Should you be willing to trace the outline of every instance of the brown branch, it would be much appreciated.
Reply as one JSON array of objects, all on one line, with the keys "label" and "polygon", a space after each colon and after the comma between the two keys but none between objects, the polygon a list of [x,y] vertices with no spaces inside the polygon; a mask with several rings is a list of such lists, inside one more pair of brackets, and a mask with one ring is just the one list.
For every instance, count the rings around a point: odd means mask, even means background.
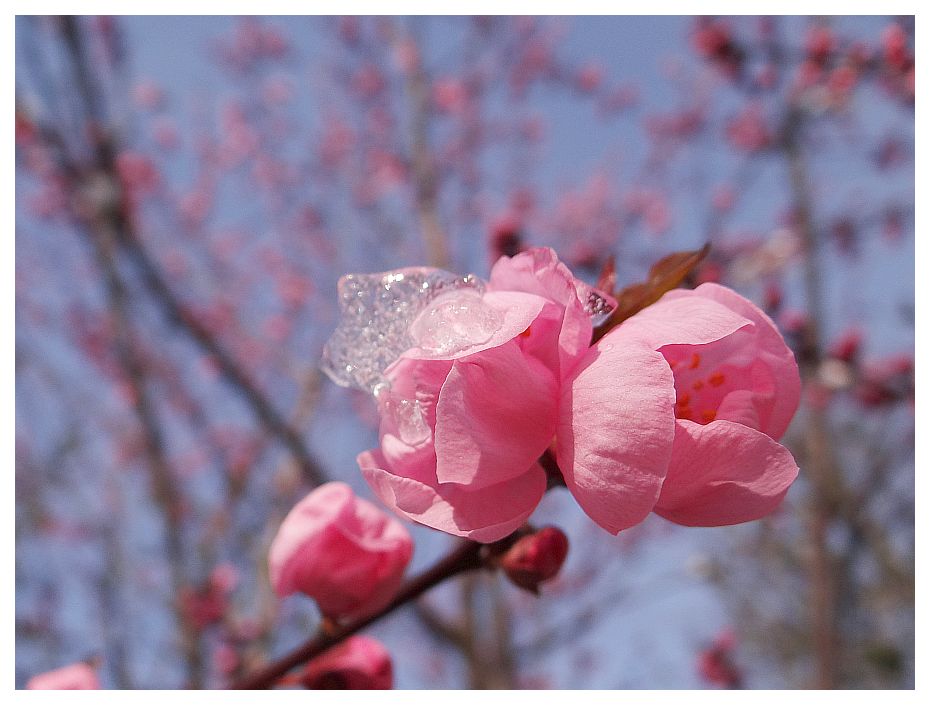
[{"label": "brown branch", "polygon": [[436,636],[460,649],[464,646],[466,638],[461,624],[447,619],[442,616],[423,598],[413,603],[413,608],[417,616],[426,627]]},{"label": "brown branch", "polygon": [[326,481],[326,473],[308,448],[299,432],[286,421],[235,360],[220,344],[206,327],[183,306],[171,290],[156,264],[134,232],[125,224],[120,230],[120,243],[140,272],[142,281],[151,292],[170,322],[187,334],[203,351],[212,357],[227,383],[238,391],[248,404],[263,427],[285,445],[297,463],[306,480],[313,485],[319,485]]},{"label": "brown branch", "polygon": [[[828,531],[836,516],[837,499],[842,490],[842,479],[833,450],[833,443],[826,411],[809,405],[803,433],[808,463],[805,470],[813,489],[812,515],[809,529],[812,548],[810,567],[812,584],[811,608],[812,612],[812,642],[816,663],[816,688],[827,689],[837,688],[841,648],[838,608],[841,585],[845,584],[841,562],[836,559],[828,544]],[[821,330],[824,322],[824,307],[821,280],[822,270],[820,248],[809,195],[809,178],[800,143],[804,117],[803,108],[794,105],[789,111],[782,129],[782,146],[788,165],[796,221],[804,247],[804,287],[808,315],[799,360],[802,376],[806,380],[814,379],[822,358]]]},{"label": "brown branch", "polygon": [[[422,64],[422,59],[418,59],[417,65],[407,73],[406,87],[410,103],[411,123],[411,157],[415,204],[426,248],[428,262],[432,267],[449,268],[450,261],[446,234],[441,224],[437,206],[438,176],[429,146],[430,91],[429,78]],[[407,40],[412,41],[408,35]]]},{"label": "brown branch", "polygon": [[[150,291],[170,322],[184,332],[207,354],[213,358],[226,382],[242,396],[262,426],[285,445],[310,484],[319,485],[326,481],[326,474],[298,431],[289,424],[230,353],[225,350],[208,329],[195,318],[174,294],[155,261],[146,249],[131,218],[127,217],[121,205],[124,201],[115,161],[117,150],[113,137],[103,130],[101,125],[95,125],[94,158],[96,163],[89,169],[78,166],[68,152],[65,141],[59,133],[47,125],[37,124],[39,134],[57,156],[63,174],[74,188],[80,192],[87,177],[104,178],[106,187],[113,190],[116,199],[103,214],[113,232],[113,241],[124,251],[139,270],[143,282]],[[88,68],[80,29],[74,16],[60,17],[63,35],[72,57],[78,89],[84,101],[88,115],[93,120],[98,120],[101,113],[99,92]]]},{"label": "brown branch", "polygon": [[393,600],[386,606],[372,615],[350,621],[329,632],[323,630],[299,647],[283,657],[269,664],[257,672],[234,683],[230,688],[240,690],[266,689],[273,686],[277,680],[294,668],[317,656],[336,644],[415,599],[429,589],[449,578],[462,573],[480,568],[484,565],[482,545],[471,541],[462,541],[459,546],[433,566],[403,585]]},{"label": "brown branch", "polygon": [[167,560],[171,576],[174,612],[181,638],[181,645],[188,669],[187,684],[193,688],[199,687],[203,676],[203,664],[198,631],[186,616],[179,598],[187,584],[184,568],[184,547],[181,527],[182,501],[167,456],[164,439],[147,385],[145,366],[133,344],[128,310],[127,293],[113,259],[113,237],[105,221],[98,221],[90,237],[104,280],[107,299],[114,326],[113,344],[116,356],[132,391],[134,409],[143,432],[148,471],[156,504],[160,509],[165,526]]}]

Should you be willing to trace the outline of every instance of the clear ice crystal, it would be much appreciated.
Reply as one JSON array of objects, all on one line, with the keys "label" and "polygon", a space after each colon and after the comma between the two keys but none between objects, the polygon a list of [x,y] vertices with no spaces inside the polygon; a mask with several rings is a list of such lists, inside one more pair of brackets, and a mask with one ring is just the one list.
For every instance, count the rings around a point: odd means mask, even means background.
[{"label": "clear ice crystal", "polygon": [[387,385],[383,373],[402,353],[416,344],[408,331],[413,320],[437,298],[451,291],[467,289],[480,295],[484,290],[484,283],[473,275],[461,276],[437,269],[409,268],[374,274],[347,274],[339,280],[338,290],[341,321],[324,347],[321,368],[337,384],[373,392]]},{"label": "clear ice crystal", "polygon": [[594,288],[588,288],[584,306],[584,310],[592,319],[592,323],[595,327],[603,323],[615,309],[617,305],[616,299]]},{"label": "clear ice crystal", "polygon": [[418,317],[410,327],[410,333],[415,343],[424,351],[437,355],[450,355],[488,341],[503,323],[503,315],[499,310],[485,303],[478,291],[450,292],[433,301]]},{"label": "clear ice crystal", "polygon": [[396,427],[400,440],[409,445],[414,446],[429,440],[431,431],[426,419],[424,408],[420,401],[401,398],[397,398],[394,394],[388,392],[380,397],[382,414],[392,418]]}]

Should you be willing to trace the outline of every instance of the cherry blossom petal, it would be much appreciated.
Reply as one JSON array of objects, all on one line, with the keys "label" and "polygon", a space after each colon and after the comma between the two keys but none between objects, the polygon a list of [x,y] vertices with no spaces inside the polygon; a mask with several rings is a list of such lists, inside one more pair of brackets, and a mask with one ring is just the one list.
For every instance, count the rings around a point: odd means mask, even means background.
[{"label": "cherry blossom petal", "polygon": [[798,472],[797,464],[789,451],[766,434],[736,422],[722,420],[703,425],[685,420],[677,420],[673,457],[654,512],[675,523],[691,526],[721,526],[756,520],[769,514],[779,505]]},{"label": "cherry blossom petal", "polygon": [[659,495],[672,451],[675,395],[672,372],[661,354],[635,338],[626,340],[617,328],[599,341],[578,364],[579,373],[562,390],[557,437],[557,460],[568,487],[585,512],[603,528],[615,534],[642,521],[652,509]]},{"label": "cherry blossom petal", "polygon": [[[722,304],[739,315],[755,323],[757,354],[769,368],[776,387],[773,393],[773,402],[762,430],[777,441],[783,436],[799,405],[801,390],[800,376],[795,358],[771,318],[752,302],[728,288],[712,283],[705,283],[690,292],[692,296],[699,296]],[[667,293],[666,298],[688,296],[689,292],[675,292]]]},{"label": "cherry blossom petal", "polygon": [[548,446],[555,433],[557,411],[556,382],[551,371],[539,361],[524,355],[516,343],[512,342],[481,354],[456,360],[441,389],[436,412],[435,448],[437,461],[436,476],[440,482],[466,484],[471,491],[525,474]]},{"label": "cherry blossom petal", "polygon": [[683,296],[677,295],[678,289],[666,294],[656,303],[645,308],[621,324],[615,331],[624,338],[639,338],[658,351],[662,346],[679,344],[700,345],[716,342],[744,328],[752,328],[753,321],[722,304],[717,304],[704,297],[689,296],[689,292],[682,292]]},{"label": "cherry blossom petal", "polygon": [[391,471],[387,460],[378,448],[360,454],[357,460],[363,475],[375,493],[386,505],[415,521],[445,532],[481,542],[493,542],[508,535],[523,524],[537,506],[546,488],[546,475],[538,463],[518,477],[471,492],[456,484],[442,484],[428,479],[431,460],[427,458],[422,460],[424,467],[403,469],[405,476],[400,476]]},{"label": "cherry blossom petal", "polygon": [[559,335],[560,361],[560,376],[565,379],[589,347],[592,333],[591,317],[584,310],[585,298],[590,288],[583,282],[575,278],[566,265],[559,260],[552,248],[534,248],[515,256],[500,258],[492,269],[488,286],[490,291],[522,291],[534,293],[558,304],[561,309],[561,325]]},{"label": "cherry blossom petal", "polygon": [[43,690],[80,690],[84,689],[99,690],[101,686],[95,669],[85,662],[79,662],[58,669],[33,676],[26,684],[26,689]]}]

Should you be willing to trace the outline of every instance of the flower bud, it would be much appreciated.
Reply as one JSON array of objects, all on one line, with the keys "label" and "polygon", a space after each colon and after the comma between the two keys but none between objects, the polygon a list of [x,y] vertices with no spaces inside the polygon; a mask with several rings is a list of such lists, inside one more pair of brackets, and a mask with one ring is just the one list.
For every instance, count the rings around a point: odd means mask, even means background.
[{"label": "flower bud", "polygon": [[301,682],[305,688],[314,689],[386,690],[393,688],[393,671],[390,655],[383,645],[375,639],[364,636],[352,636],[308,663],[301,677]]},{"label": "flower bud", "polygon": [[545,527],[518,539],[499,559],[499,565],[511,581],[518,586],[537,594],[539,584],[556,576],[565,560],[569,548],[567,536],[559,529],[554,527]]},{"label": "flower bud", "polygon": [[280,597],[301,592],[315,599],[322,613],[334,619],[366,616],[376,611],[390,601],[399,586],[413,550],[412,538],[404,527],[373,504],[357,497],[347,484],[332,481],[316,489],[295,506],[283,522],[269,552],[270,581]]},{"label": "flower bud", "polygon": [[742,687],[742,672],[734,662],[733,657],[736,645],[736,638],[732,631],[724,630],[715,638],[714,642],[698,654],[698,669],[701,676],[708,684],[730,689],[737,689]]}]

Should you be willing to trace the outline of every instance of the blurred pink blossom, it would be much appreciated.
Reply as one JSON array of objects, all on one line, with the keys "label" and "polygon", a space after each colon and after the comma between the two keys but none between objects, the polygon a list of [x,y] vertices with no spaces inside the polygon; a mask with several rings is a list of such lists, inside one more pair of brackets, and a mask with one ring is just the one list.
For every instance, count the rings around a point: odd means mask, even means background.
[{"label": "blurred pink blossom", "polygon": [[727,137],[734,146],[748,152],[760,151],[769,147],[773,140],[773,136],[764,116],[761,106],[757,103],[749,103],[727,126]]},{"label": "blurred pink blossom", "polygon": [[95,669],[86,663],[80,662],[34,676],[26,683],[26,689],[47,690],[100,690],[101,686]]},{"label": "blurred pink blossom", "polygon": [[133,87],[132,92],[134,102],[140,107],[147,110],[152,111],[156,110],[162,107],[165,99],[164,91],[155,81],[149,80],[141,80]]},{"label": "blurred pink blossom", "polygon": [[340,644],[330,649],[308,663],[301,676],[301,683],[308,689],[386,690],[393,688],[393,669],[390,655],[383,645],[375,639],[365,636],[351,636]]},{"label": "blurred pink blossom", "polygon": [[433,87],[433,101],[439,111],[451,115],[456,115],[461,113],[467,105],[469,98],[467,89],[463,82],[457,79],[449,77],[437,80]]},{"label": "blurred pink blossom", "polygon": [[711,645],[700,652],[698,659],[698,669],[701,676],[708,683],[719,687],[730,688],[740,688],[742,683],[742,673],[732,660],[736,645],[735,635],[730,629],[726,629],[717,636]]}]

